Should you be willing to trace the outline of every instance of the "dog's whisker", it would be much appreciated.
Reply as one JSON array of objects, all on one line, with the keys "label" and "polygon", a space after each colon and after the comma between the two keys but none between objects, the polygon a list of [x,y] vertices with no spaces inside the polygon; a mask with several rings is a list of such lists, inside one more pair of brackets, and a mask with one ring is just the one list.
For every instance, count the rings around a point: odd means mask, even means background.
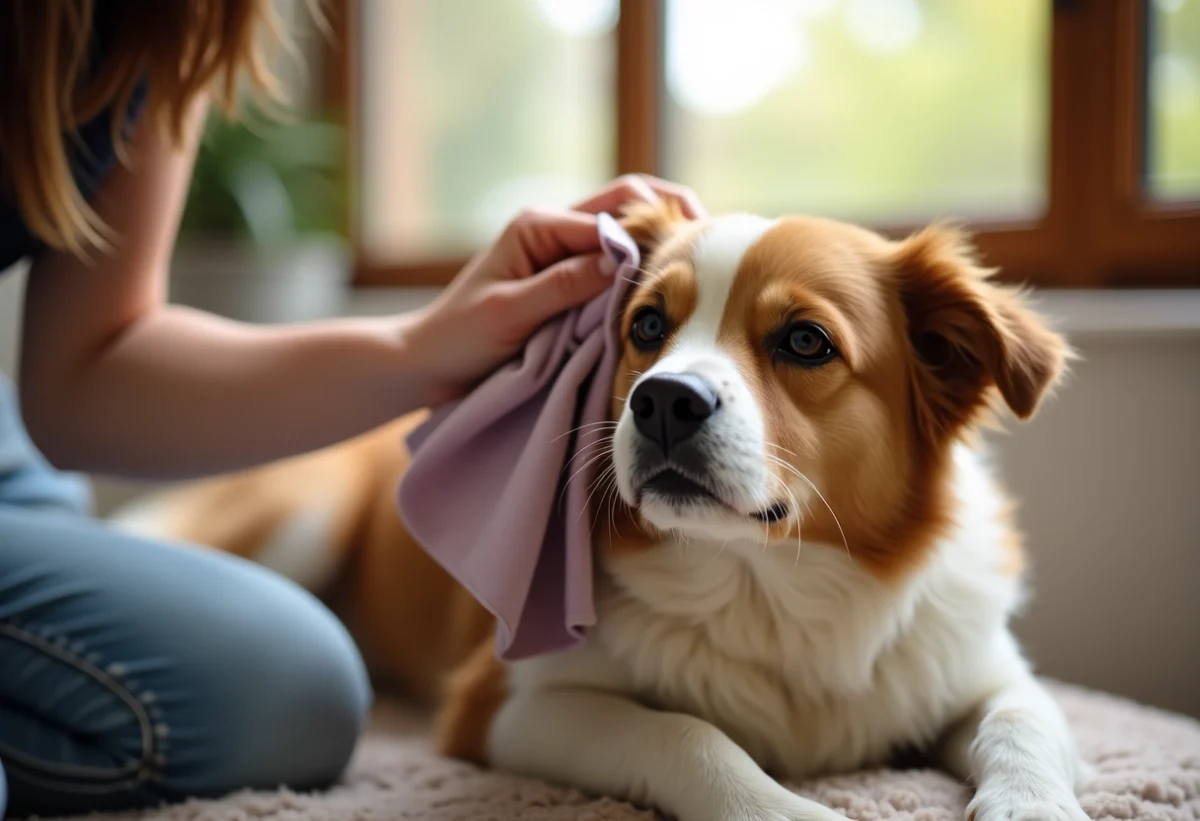
[{"label": "dog's whisker", "polygon": [[[600,500],[597,506],[591,525],[591,529],[594,534],[598,523],[600,515],[603,509],[611,487],[615,485],[615,466],[610,464],[606,469],[595,481],[596,488],[603,489]],[[588,510],[586,504],[584,510]]]},{"label": "dog's whisker", "polygon": [[792,523],[792,515],[796,516],[796,562],[794,562],[793,567],[799,567],[800,561],[800,506],[796,501],[796,495],[783,479],[772,474],[772,478],[781,491],[791,500],[792,504],[788,509],[787,518],[788,523]]},{"label": "dog's whisker", "polygon": [[836,513],[831,506],[822,493],[810,479],[802,473],[798,472],[799,477],[810,486],[827,509],[834,520],[842,539],[844,548],[849,559],[853,562],[854,558],[849,548],[848,541],[844,530]]},{"label": "dog's whisker", "polygon": [[[654,293],[662,295],[662,292],[652,284],[652,282],[640,280],[625,276],[622,276],[622,279],[627,282],[636,286],[644,287]],[[651,274],[643,268],[635,268],[636,271],[648,276]]]},{"label": "dog's whisker", "polygon": [[[601,436],[595,440],[577,449],[571,458],[571,462],[575,459],[580,458],[596,447],[601,446],[611,445],[615,435],[611,434],[607,436]],[[570,464],[568,460],[567,466],[564,466],[564,472]]]},{"label": "dog's whisker", "polygon": [[765,445],[795,457],[798,456],[796,453],[781,446],[773,442],[767,441],[766,440]]},{"label": "dog's whisker", "polygon": [[[596,447],[610,445],[613,441],[614,435],[602,436],[591,442],[577,449],[570,459],[572,460],[580,458]],[[571,463],[568,460],[568,465]]]},{"label": "dog's whisker", "polygon": [[601,495],[600,500],[593,512],[594,513],[591,523],[591,532],[595,534],[607,493],[607,489],[610,475],[613,469],[611,465],[595,480],[595,487],[601,490]]},{"label": "dog's whisker", "polygon": [[849,548],[848,541],[838,516],[817,486],[802,471],[780,459],[775,459],[776,464],[790,471],[809,486],[825,506],[834,520],[842,539],[847,556],[853,562],[854,558]]},{"label": "dog's whisker", "polygon": [[[813,482],[805,475],[792,465],[776,457],[768,455],[770,461],[802,480],[810,487],[830,512],[840,533],[847,556],[853,562],[854,558],[849,548],[847,539],[843,528],[837,515],[823,495]],[[803,505],[811,518],[812,513],[811,508],[806,499]],[[799,519],[797,526],[799,531],[800,525]]]},{"label": "dog's whisker", "polygon": [[[770,538],[770,531],[772,522],[764,518],[763,525],[763,545],[761,550],[761,554],[765,554],[767,549]],[[772,477],[774,478],[778,481],[777,477]]]},{"label": "dog's whisker", "polygon": [[799,513],[799,506],[794,492],[784,483],[784,489],[790,498],[796,516],[797,542],[797,547],[793,569],[798,569],[802,548],[802,518]]},{"label": "dog's whisker", "polygon": [[645,267],[636,267],[633,269],[644,277],[650,279],[630,280],[633,284],[646,288],[655,293],[663,293],[655,286],[659,281],[659,272],[651,270]]},{"label": "dog's whisker", "polygon": [[594,455],[595,448],[612,448],[613,436],[601,436],[593,442],[590,442],[579,449],[574,454],[563,469],[565,473],[566,467],[570,467],[571,463],[578,459],[583,459],[584,456]]},{"label": "dog's whisker", "polygon": [[[593,488],[586,499],[584,504],[576,521],[577,524],[581,520],[588,510],[592,499],[595,495],[601,486],[601,482],[596,481]],[[603,476],[609,472],[606,470]],[[593,531],[594,529],[594,523],[593,525]]]},{"label": "dog's whisker", "polygon": [[642,287],[651,292],[665,298],[665,294],[651,282],[644,280],[637,280],[626,277],[624,277],[625,281],[629,282],[635,286]]},{"label": "dog's whisker", "polygon": [[585,432],[585,436],[592,436],[597,437],[576,448],[575,455],[599,443],[604,443],[611,442],[615,436],[615,430],[608,428],[597,428],[590,431]]},{"label": "dog's whisker", "polygon": [[602,451],[594,455],[571,475],[564,484],[557,504],[561,505],[572,482],[583,472],[593,464],[611,454],[611,447],[602,449]]},{"label": "dog's whisker", "polygon": [[606,449],[594,454],[570,476],[564,486],[564,492],[569,485],[584,471],[589,467],[606,456],[611,454],[611,449]]},{"label": "dog's whisker", "polygon": [[[791,495],[787,486],[780,477],[772,474],[768,477],[776,484],[779,485],[780,489],[786,494]],[[773,523],[769,521],[764,521],[764,543],[763,552],[765,553],[767,545],[769,539],[770,529]],[[792,508],[789,508],[789,513],[787,521],[791,521],[791,512]],[[793,508],[794,506],[794,497],[793,499]]]},{"label": "dog's whisker", "polygon": [[556,442],[573,434],[583,431],[587,429],[609,427],[615,428],[618,424],[617,422],[605,420],[596,422],[586,423],[570,430],[552,439],[551,443]]},{"label": "dog's whisker", "polygon": [[[773,462],[785,470],[795,475],[800,476],[796,468],[786,462],[771,456]],[[808,503],[807,498],[801,499],[805,510],[810,518],[813,516],[811,507]]]},{"label": "dog's whisker", "polygon": [[616,507],[621,503],[622,499],[620,495],[619,486],[614,465],[611,473],[610,488],[606,495],[606,500],[611,497],[611,501],[602,502],[607,505],[609,512],[609,524],[610,532],[615,533],[616,537],[620,539],[620,533],[616,518]]}]

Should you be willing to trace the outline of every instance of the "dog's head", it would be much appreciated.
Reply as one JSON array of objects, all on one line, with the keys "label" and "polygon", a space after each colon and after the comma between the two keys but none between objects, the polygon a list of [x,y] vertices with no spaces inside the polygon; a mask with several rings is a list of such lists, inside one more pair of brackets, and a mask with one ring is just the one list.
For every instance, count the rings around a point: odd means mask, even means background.
[{"label": "dog's head", "polygon": [[800,217],[772,220],[739,214],[692,222],[668,207],[643,207],[626,214],[623,223],[644,250],[643,274],[624,308],[621,330],[625,350],[614,383],[612,458],[616,489],[643,534],[673,533],[690,540],[759,542],[797,537],[849,548],[855,557],[882,574],[907,566],[949,519],[948,478],[951,446],[979,424],[1000,398],[1017,417],[1029,418],[1063,371],[1067,345],[1024,305],[1019,293],[991,282],[958,232],[936,226],[897,243],[850,224]]}]

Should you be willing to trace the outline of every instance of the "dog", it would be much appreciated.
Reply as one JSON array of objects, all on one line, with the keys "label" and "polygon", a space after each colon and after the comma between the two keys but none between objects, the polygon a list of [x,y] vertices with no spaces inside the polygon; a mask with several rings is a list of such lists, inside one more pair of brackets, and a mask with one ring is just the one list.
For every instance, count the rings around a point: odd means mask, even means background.
[{"label": "dog", "polygon": [[394,492],[407,460],[399,440],[420,418],[405,418],[349,443],[248,472],[166,491],[120,514],[117,524],[141,533],[211,545],[257,559],[324,593],[349,625],[376,675],[438,702],[437,747],[447,755],[647,805],[680,819],[838,819],[841,815],[782,786],[780,782],[886,764],[901,750],[918,749],[976,788],[966,814],[971,821],[1086,821],[1076,793],[1089,776],[1061,711],[1033,674],[1008,625],[1024,598],[1025,559],[1011,504],[994,475],[978,435],[1003,412],[1028,420],[1060,381],[1073,354],[1064,339],[1031,309],[1023,292],[996,283],[960,232],[937,224],[898,241],[847,223],[817,218],[728,215],[693,221],[666,204],[631,208],[621,221],[643,251],[644,269],[622,313],[623,348],[592,504],[598,621],[579,648],[507,664],[495,657],[490,616],[419,549],[395,515]]}]

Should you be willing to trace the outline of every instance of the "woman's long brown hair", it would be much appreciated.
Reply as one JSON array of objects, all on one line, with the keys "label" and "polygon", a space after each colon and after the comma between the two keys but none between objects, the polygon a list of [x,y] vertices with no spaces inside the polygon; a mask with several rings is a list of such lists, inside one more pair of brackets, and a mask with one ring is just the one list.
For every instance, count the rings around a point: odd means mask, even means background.
[{"label": "woman's long brown hair", "polygon": [[[31,232],[50,247],[79,254],[106,245],[106,228],[84,199],[73,178],[66,147],[80,127],[108,108],[113,112],[113,134],[119,151],[129,103],[140,81],[146,81],[148,95],[141,117],[152,120],[177,146],[183,140],[188,114],[195,102],[207,92],[230,113],[235,109],[240,78],[247,77],[254,90],[273,96],[277,91],[263,50],[280,31],[271,0],[0,0],[0,198],[11,198]],[[106,44],[98,62],[93,61],[98,24],[106,28]]]}]

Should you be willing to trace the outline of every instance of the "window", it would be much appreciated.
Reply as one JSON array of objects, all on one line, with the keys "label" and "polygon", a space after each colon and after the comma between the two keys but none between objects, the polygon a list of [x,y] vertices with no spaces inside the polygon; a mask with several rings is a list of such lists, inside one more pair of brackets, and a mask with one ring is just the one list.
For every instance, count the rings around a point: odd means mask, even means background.
[{"label": "window", "polygon": [[342,36],[330,75],[356,132],[357,207],[353,220],[359,284],[438,284],[447,279],[523,205],[564,204],[617,173],[643,170],[693,185],[713,211],[806,212],[851,219],[895,235],[936,217],[965,221],[973,228],[984,258],[1010,280],[1057,287],[1200,285],[1200,0],[1006,0],[1002,3],[950,0],[395,0],[341,0]]},{"label": "window", "polygon": [[1149,59],[1147,75],[1150,105],[1148,126],[1150,135],[1147,172],[1151,188],[1157,197],[1170,200],[1200,199],[1200,2],[1183,0],[1155,0],[1149,23]]},{"label": "window", "polygon": [[565,2],[558,0],[368,0],[361,5],[361,49],[368,58],[361,63],[362,129],[361,239],[365,255],[408,264],[439,255],[465,255],[494,237],[515,212],[529,202],[571,202],[605,181],[613,173],[613,113],[609,102],[613,59],[612,34],[617,15],[616,2]]},{"label": "window", "polygon": [[1007,0],[1003,3],[901,0],[740,4],[717,0],[669,0],[666,7],[665,56],[666,86],[664,172],[696,186],[714,211],[806,212],[870,222],[917,220],[940,216],[1037,217],[1045,210],[1046,54],[1049,15],[1044,0]]}]

